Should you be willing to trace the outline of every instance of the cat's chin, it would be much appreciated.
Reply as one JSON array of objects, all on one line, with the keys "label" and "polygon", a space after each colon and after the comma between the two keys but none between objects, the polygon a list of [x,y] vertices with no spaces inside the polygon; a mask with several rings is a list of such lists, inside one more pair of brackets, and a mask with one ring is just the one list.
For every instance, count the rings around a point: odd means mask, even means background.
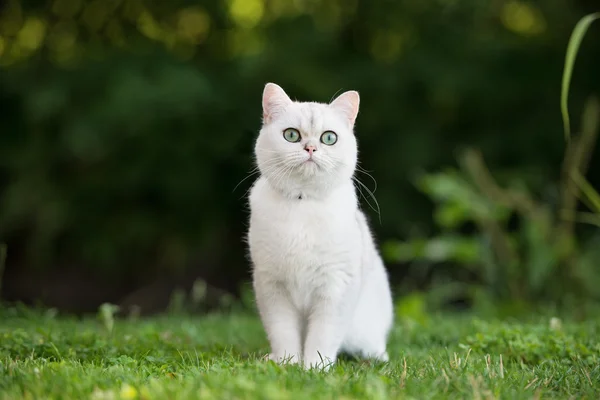
[{"label": "cat's chin", "polygon": [[321,169],[320,165],[315,161],[311,159],[302,162],[299,167],[299,170],[303,175],[308,176],[313,176],[318,173]]}]

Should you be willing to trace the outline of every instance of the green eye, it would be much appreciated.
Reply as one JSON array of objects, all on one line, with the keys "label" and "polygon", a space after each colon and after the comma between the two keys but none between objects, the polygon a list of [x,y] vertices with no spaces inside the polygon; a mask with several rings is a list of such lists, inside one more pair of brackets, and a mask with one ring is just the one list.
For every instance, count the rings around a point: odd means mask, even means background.
[{"label": "green eye", "polygon": [[301,138],[300,135],[299,131],[293,128],[288,128],[282,132],[285,139],[286,140],[293,143],[295,142],[299,142]]},{"label": "green eye", "polygon": [[322,134],[320,139],[322,143],[328,145],[332,145],[336,143],[338,138],[336,133],[332,131],[327,131]]}]

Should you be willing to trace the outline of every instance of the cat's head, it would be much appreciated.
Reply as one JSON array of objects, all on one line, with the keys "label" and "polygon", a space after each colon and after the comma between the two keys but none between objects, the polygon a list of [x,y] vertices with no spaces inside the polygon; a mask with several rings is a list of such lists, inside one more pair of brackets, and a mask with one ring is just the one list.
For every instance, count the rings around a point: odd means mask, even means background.
[{"label": "cat's head", "polygon": [[355,91],[344,92],[329,104],[292,101],[281,87],[269,82],[264,89],[262,101],[263,111],[263,125],[256,143],[255,150],[258,166],[262,175],[274,186],[288,195],[294,196],[298,193],[321,193],[321,194],[351,179],[357,163],[357,144],[353,131],[353,126],[359,110],[359,94]]}]

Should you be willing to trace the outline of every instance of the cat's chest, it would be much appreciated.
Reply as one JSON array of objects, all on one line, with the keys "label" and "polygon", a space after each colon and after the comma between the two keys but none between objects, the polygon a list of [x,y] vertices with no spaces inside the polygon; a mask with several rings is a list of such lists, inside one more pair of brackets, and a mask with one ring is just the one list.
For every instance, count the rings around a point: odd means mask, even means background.
[{"label": "cat's chest", "polygon": [[279,269],[291,276],[298,276],[301,281],[304,274],[315,274],[320,269],[340,264],[345,264],[355,256],[360,246],[359,231],[356,218],[356,205],[345,202],[343,198],[334,198],[327,201],[314,201],[308,199],[282,200],[259,194],[251,202],[250,246],[254,257],[263,264],[269,264],[269,268],[274,274]]},{"label": "cat's chest", "polygon": [[261,243],[274,252],[290,256],[298,255],[307,258],[311,258],[326,254],[331,251],[336,251],[345,241],[348,236],[352,236],[356,223],[351,212],[346,213],[329,204],[320,204],[305,200],[300,200],[287,204],[264,204],[253,211],[253,217],[251,223],[260,237]]}]

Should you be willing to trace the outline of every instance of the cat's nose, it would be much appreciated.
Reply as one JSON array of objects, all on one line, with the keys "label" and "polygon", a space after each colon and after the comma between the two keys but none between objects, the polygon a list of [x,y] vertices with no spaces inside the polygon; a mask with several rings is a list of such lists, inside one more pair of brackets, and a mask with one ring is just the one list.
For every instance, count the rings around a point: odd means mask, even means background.
[{"label": "cat's nose", "polygon": [[308,145],[306,146],[305,147],[305,151],[307,151],[312,157],[313,152],[317,151],[316,147],[312,145]]}]

